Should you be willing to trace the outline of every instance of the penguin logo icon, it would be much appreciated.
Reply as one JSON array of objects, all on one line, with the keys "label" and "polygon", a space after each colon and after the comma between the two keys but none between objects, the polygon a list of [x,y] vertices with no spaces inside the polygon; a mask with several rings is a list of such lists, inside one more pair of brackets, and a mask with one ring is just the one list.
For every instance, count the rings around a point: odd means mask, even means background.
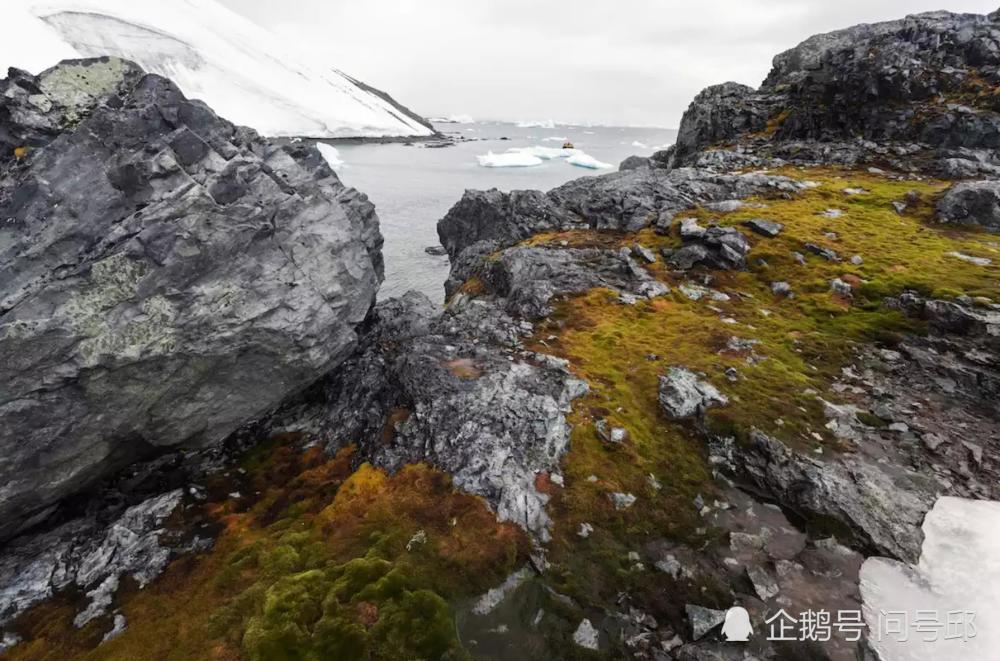
[{"label": "penguin logo icon", "polygon": [[746,609],[740,606],[733,606],[726,613],[722,633],[725,637],[727,642],[747,642],[753,633],[748,612]]}]

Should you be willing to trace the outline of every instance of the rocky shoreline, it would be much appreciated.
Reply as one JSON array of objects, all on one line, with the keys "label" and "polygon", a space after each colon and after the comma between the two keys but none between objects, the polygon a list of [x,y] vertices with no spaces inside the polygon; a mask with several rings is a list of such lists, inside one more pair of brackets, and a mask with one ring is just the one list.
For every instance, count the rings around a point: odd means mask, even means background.
[{"label": "rocky shoreline", "polygon": [[[683,118],[677,145],[648,159],[630,158],[617,173],[574,181],[550,191],[467,191],[437,226],[451,264],[444,312],[418,294],[373,304],[382,269],[377,219],[365,196],[344,187],[312,147],[270,143],[182,98],[169,82],[114,59],[66,63],[36,78],[14,71],[0,86],[0,216],[7,217],[3,316],[5,489],[0,527],[10,539],[0,551],[0,623],[11,659],[89,652],[121,659],[170,635],[194,659],[211,646],[226,658],[398,658],[877,659],[865,635],[732,644],[720,632],[730,605],[744,606],[757,632],[776,611],[863,611],[862,569],[874,555],[916,564],[922,553],[924,518],[941,496],[998,500],[1000,402],[1000,12],[985,17],[937,12],[815,37],[779,56],[759,91],[729,83],[700,93]],[[178,614],[150,623],[150,609],[197,603],[204,623]],[[80,298],[89,291],[103,313],[81,321]],[[81,176],[74,162],[103,163]],[[45,415],[31,414],[31,398],[45,403]]]}]

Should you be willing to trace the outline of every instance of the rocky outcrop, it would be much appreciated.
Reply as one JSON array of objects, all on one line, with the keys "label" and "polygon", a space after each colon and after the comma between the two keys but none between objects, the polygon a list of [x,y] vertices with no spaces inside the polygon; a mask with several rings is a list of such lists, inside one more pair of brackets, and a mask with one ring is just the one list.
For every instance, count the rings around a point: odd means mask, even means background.
[{"label": "rocky outcrop", "polygon": [[[774,58],[772,70],[758,90],[731,83],[708,88],[696,97],[682,120],[676,147],[653,160],[671,165],[692,165],[703,149],[750,142],[775,157],[781,143],[808,141],[849,143],[857,138],[882,143],[897,143],[904,148],[995,150],[1000,144],[1000,111],[996,91],[1000,83],[1000,21],[995,13],[988,16],[933,11],[890,22],[859,26],[813,37]],[[849,145],[856,158],[875,161],[874,144]]]},{"label": "rocky outcrop", "polygon": [[[754,195],[786,195],[800,190],[802,185],[786,177],[757,173],[717,175],[713,173],[684,168],[667,172],[661,169],[639,168],[570,182],[547,193],[535,191],[467,191],[438,224],[439,238],[451,257],[452,267],[446,287],[449,297],[471,277],[483,270],[485,256],[543,232],[582,229],[621,231],[636,231],[652,224],[665,232],[671,227],[676,213],[701,203],[726,202]],[[736,267],[742,264],[742,259],[734,259]]]},{"label": "rocky outcrop", "polygon": [[223,439],[241,424],[275,407],[286,395],[300,391],[343,360],[356,346],[355,327],[366,317],[381,278],[381,238],[374,209],[364,196],[343,186],[313,147],[273,144],[216,116],[203,103],[187,100],[171,82],[119,59],[66,62],[35,77],[15,70],[0,85],[0,384],[0,538],[43,516],[55,502],[128,463],[175,446],[203,446]]},{"label": "rocky outcrop", "polygon": [[308,430],[333,450],[358,441],[365,455],[378,465],[394,470],[408,463],[426,461],[452,474],[456,487],[481,496],[493,505],[500,520],[515,522],[542,539],[548,539],[549,518],[544,508],[549,497],[535,486],[539,475],[559,471],[559,460],[568,447],[570,428],[565,419],[573,400],[587,391],[587,384],[572,376],[564,362],[518,348],[522,337],[531,331],[530,324],[515,320],[489,301],[467,300],[454,304],[442,315],[425,296],[412,292],[377,306],[360,349],[342,367],[307,394],[303,402],[281,413],[272,424],[278,429]]},{"label": "rocky outcrop", "polygon": [[937,205],[938,220],[941,222],[980,226],[992,232],[1000,232],[1000,180],[960,182],[951,187],[939,201]]}]

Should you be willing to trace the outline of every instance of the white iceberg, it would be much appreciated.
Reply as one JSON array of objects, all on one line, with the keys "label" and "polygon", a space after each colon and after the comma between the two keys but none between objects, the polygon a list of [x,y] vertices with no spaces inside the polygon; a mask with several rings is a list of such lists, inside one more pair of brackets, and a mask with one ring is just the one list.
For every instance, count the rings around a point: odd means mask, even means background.
[{"label": "white iceberg", "polygon": [[4,39],[0,39],[0,71],[12,66],[38,73],[64,59],[111,55],[131,60],[149,72],[170,77],[188,97],[202,100],[221,116],[237,124],[249,126],[266,136],[347,137],[423,136],[434,134],[421,120],[385,95],[331,67],[314,64],[310,55],[298,52],[278,37],[213,0],[179,0],[173,3],[129,0],[22,0],[3,4]]},{"label": "white iceberg", "polygon": [[517,122],[516,126],[520,128],[535,128],[554,129],[556,125],[555,121],[551,119],[546,120],[524,121]]},{"label": "white iceberg", "polygon": [[649,146],[637,140],[636,140],[631,143],[631,146],[636,148],[643,149],[649,149]]},{"label": "white iceberg", "polygon": [[507,149],[508,153],[516,153],[527,154],[545,160],[550,160],[562,158],[568,158],[578,154],[582,154],[581,150],[570,148],[556,148],[540,146],[531,146],[533,147],[513,148]]},{"label": "white iceberg", "polygon": [[543,142],[564,142],[568,141],[568,138],[564,136],[551,136],[543,138]]},{"label": "white iceberg", "polygon": [[469,115],[465,114],[453,114],[446,117],[436,117],[429,120],[435,123],[471,124],[476,121]]},{"label": "white iceberg", "polygon": [[494,154],[491,150],[485,155],[479,155],[476,157],[480,166],[496,168],[505,167],[531,167],[541,165],[544,160],[531,154],[514,151],[510,151],[499,154]]},{"label": "white iceberg", "polygon": [[337,171],[346,163],[341,159],[338,148],[325,143],[319,142],[315,144],[318,150],[323,157],[333,170]]},{"label": "white iceberg", "polygon": [[575,150],[579,153],[570,156],[566,161],[568,163],[575,166],[590,169],[602,169],[613,168],[614,166],[610,164],[602,162],[591,156],[581,151]]},{"label": "white iceberg", "polygon": [[924,538],[920,559],[916,566],[885,558],[868,558],[859,572],[864,616],[870,629],[869,640],[883,661],[937,661],[943,659],[960,659],[964,661],[996,661],[1000,648],[1000,628],[997,624],[1000,604],[1000,502],[941,497],[926,516],[922,527]]}]

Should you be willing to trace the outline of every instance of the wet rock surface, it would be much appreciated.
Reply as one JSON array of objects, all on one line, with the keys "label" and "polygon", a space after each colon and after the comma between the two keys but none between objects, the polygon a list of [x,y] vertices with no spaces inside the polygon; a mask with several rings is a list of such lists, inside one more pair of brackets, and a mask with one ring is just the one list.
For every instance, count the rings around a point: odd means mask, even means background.
[{"label": "wet rock surface", "polygon": [[270,144],[249,130],[231,125],[199,102],[186,100],[172,83],[116,58],[64,63],[36,77],[16,71],[0,84],[0,216],[3,220],[0,285],[0,449],[5,459],[0,470],[0,538],[41,517],[60,499],[135,461],[153,456],[172,446],[203,446],[220,441],[246,421],[258,417],[338,364],[356,345],[355,327],[365,318],[381,277],[381,240],[374,208],[363,195],[343,186],[313,147]]}]

